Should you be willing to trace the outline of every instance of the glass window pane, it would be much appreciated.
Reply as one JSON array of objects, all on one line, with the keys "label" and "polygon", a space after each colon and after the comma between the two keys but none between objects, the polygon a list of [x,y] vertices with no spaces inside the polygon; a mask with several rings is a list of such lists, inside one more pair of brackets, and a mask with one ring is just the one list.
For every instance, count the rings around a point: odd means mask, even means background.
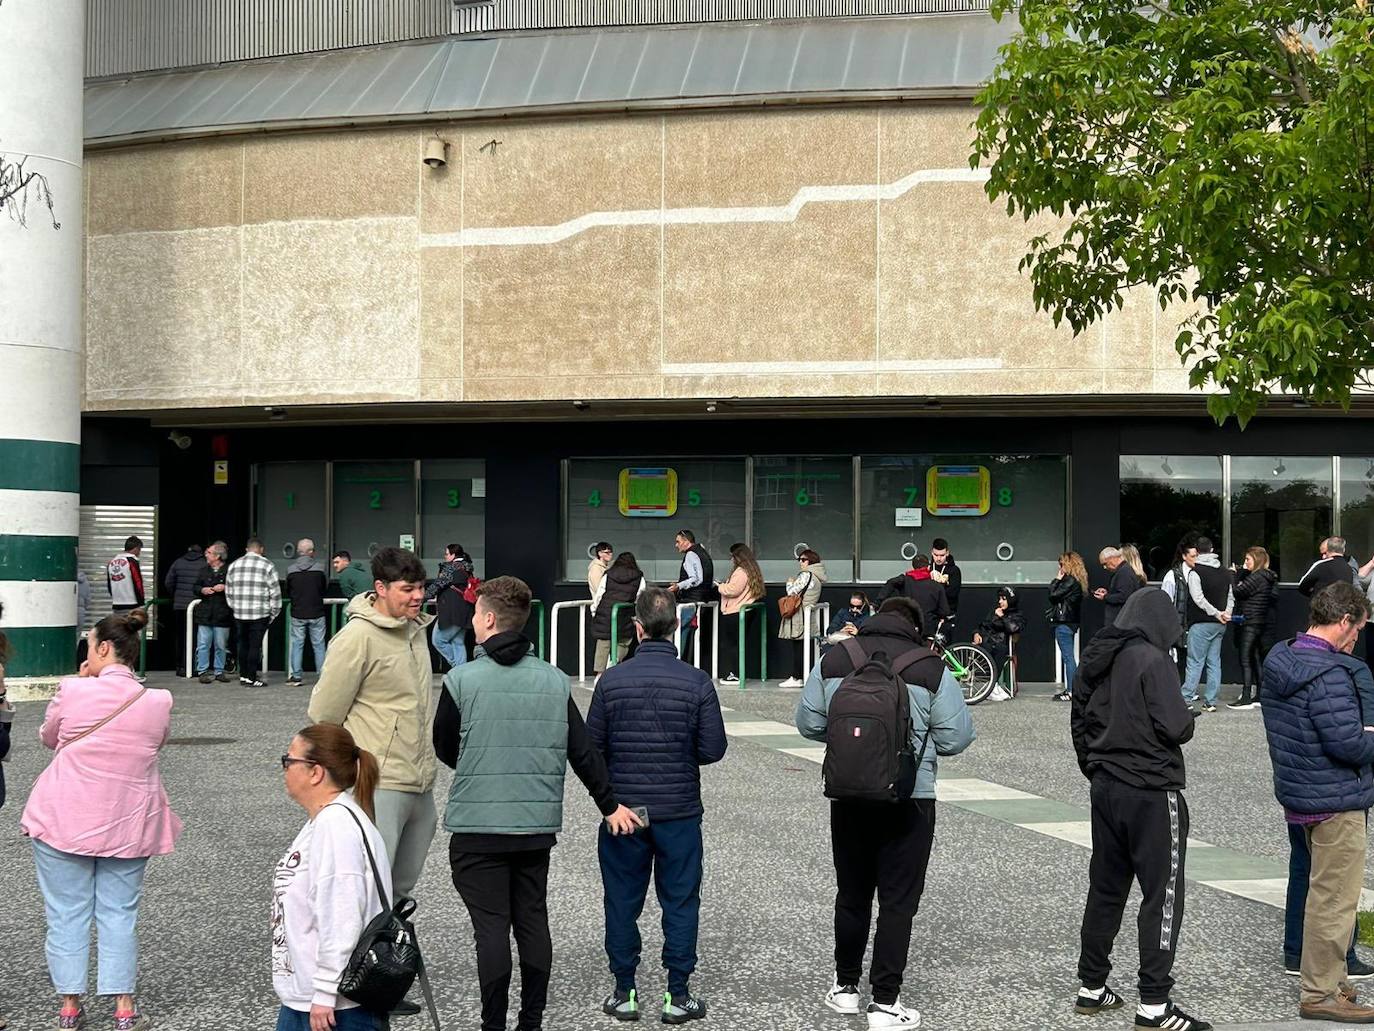
[{"label": "glass window pane", "polygon": [[938,536],[947,540],[967,583],[1042,583],[1053,579],[1066,539],[1067,501],[1067,458],[1061,456],[1003,455],[924,455],[863,457],[861,481],[860,580],[879,583],[909,568],[912,548],[929,553],[931,541]]},{"label": "glass window pane", "polygon": [[[1171,566],[1179,540],[1188,532],[1208,536],[1219,550],[1222,545],[1223,488],[1223,463],[1219,456],[1123,455],[1119,461],[1121,499],[1120,518],[1120,543],[1133,543],[1139,548],[1147,573],[1152,580],[1160,580]],[[1086,556],[1091,567],[1097,556]]]},{"label": "glass window pane", "polygon": [[[1341,462],[1341,507],[1340,520],[1341,534],[1347,541],[1347,554],[1362,562],[1374,554],[1374,457],[1342,457]],[[1294,576],[1301,575],[1301,571],[1294,571]]]},{"label": "glass window pane", "polygon": [[1321,457],[1232,457],[1231,462],[1232,515],[1231,520],[1231,560],[1239,565],[1248,546],[1264,546],[1270,554],[1270,565],[1285,583],[1296,581],[1317,557],[1318,542],[1332,533],[1332,460]]},{"label": "glass window pane", "polygon": [[[573,459],[569,461],[565,527],[564,576],[569,581],[584,581],[591,547],[600,540],[609,541],[616,552],[631,550],[651,583],[666,583],[674,581],[682,562],[673,545],[677,529],[691,529],[713,558],[717,580],[729,573],[728,547],[745,538],[745,460],[633,458],[633,459]],[[670,515],[642,514],[672,511]],[[625,505],[622,512],[622,479]]]},{"label": "glass window pane", "polygon": [[403,536],[413,537],[416,531],[414,462],[339,462],[334,464],[334,481],[333,488],[335,549],[348,550],[354,560],[365,561],[383,546],[401,546]]},{"label": "glass window pane", "polygon": [[830,581],[840,583],[853,581],[853,484],[852,461],[848,458],[771,457],[754,458],[753,530],[755,551],[766,581],[783,581],[797,573],[796,549],[802,543],[820,554]]},{"label": "glass window pane", "polygon": [[420,553],[431,572],[436,569],[448,544],[458,544],[473,558],[477,577],[484,577],[485,561],[485,513],[486,495],[485,462],[479,459],[423,461],[421,468],[421,530]]},{"label": "glass window pane", "polygon": [[[262,463],[257,469],[256,488],[256,534],[264,543],[266,557],[272,560],[283,578],[295,554],[295,543],[305,536],[315,541],[317,557],[328,549],[326,519],[325,462]],[[242,542],[229,542],[231,557],[239,553]]]}]

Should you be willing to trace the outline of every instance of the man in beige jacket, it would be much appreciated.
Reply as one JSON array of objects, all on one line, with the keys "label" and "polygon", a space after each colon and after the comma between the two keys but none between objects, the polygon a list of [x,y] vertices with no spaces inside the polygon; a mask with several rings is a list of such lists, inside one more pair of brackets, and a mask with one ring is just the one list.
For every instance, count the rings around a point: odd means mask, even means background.
[{"label": "man in beige jacket", "polygon": [[422,611],[426,570],[411,551],[387,546],[372,559],[373,590],[354,597],[347,606],[347,622],[330,643],[323,669],[311,695],[308,714],[312,722],[342,724],[352,735],[358,746],[375,754],[380,767],[379,789],[375,796],[375,823],[385,842],[391,862],[395,897],[412,895],[437,827],[433,794],[437,763],[432,746],[432,672],[425,628],[434,618]]}]

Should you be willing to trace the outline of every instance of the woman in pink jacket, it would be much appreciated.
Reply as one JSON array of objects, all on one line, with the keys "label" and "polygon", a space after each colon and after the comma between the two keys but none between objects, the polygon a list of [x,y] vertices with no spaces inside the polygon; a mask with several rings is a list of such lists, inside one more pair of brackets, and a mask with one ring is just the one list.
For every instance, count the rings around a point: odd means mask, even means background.
[{"label": "woman in pink jacket", "polygon": [[182,825],[171,809],[158,771],[158,754],[168,735],[173,697],[166,691],[145,689],[131,671],[139,656],[140,632],[147,622],[146,611],[138,609],[105,617],[88,634],[88,658],[79,677],[65,678],[48,707],[39,737],[56,755],[36,781],[21,820],[21,831],[31,839],[47,918],[46,956],[53,985],[62,998],[57,1027],[79,1029],[86,1021],[80,998],[87,988],[91,921],[94,916],[98,938],[97,993],[115,997],[115,1031],[145,1031],[152,1023],[136,1009],[134,997],[137,963],[136,921],[147,858],[171,852]]}]

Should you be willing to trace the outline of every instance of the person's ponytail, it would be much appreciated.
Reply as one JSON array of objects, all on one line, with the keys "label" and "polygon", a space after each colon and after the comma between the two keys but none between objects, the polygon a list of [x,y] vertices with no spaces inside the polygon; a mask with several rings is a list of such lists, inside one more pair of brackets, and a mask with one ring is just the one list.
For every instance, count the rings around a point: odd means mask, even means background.
[{"label": "person's ponytail", "polygon": [[373,754],[368,750],[359,748],[358,753],[356,781],[353,790],[354,800],[375,823],[374,801],[380,774],[378,762]]}]

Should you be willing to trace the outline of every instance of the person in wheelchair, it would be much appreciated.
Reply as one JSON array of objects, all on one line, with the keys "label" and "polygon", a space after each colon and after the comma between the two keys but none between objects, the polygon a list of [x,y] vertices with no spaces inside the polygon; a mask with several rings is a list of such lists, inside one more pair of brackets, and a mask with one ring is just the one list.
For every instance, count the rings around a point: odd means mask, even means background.
[{"label": "person in wheelchair", "polygon": [[1010,655],[1012,637],[1025,629],[1025,618],[1019,610],[1019,604],[1015,590],[1008,586],[1000,586],[998,590],[996,607],[980,622],[973,638],[973,644],[982,646],[996,661],[996,679],[1000,679]]}]

